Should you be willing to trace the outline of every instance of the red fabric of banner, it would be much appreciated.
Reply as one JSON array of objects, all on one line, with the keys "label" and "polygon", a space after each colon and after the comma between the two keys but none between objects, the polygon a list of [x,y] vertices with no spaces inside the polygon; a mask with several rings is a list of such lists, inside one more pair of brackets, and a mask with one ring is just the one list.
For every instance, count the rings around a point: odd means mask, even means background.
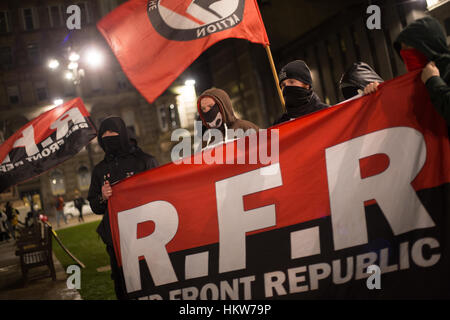
[{"label": "red fabric of banner", "polygon": [[113,11],[97,24],[98,28],[108,42],[129,79],[145,98],[151,103],[204,51],[217,42],[227,38],[241,38],[255,43],[268,44],[268,38],[255,0],[208,1],[212,4],[208,7],[202,6],[195,1],[165,0],[160,1],[132,0],[125,3]]},{"label": "red fabric of banner", "polygon": [[[450,182],[450,150],[447,129],[444,122],[431,105],[427,91],[420,79],[419,73],[415,72],[383,83],[376,93],[323,110],[273,128],[279,129],[279,162],[282,179],[282,186],[251,194],[243,197],[245,210],[275,204],[276,216],[276,226],[251,232],[256,233],[292,225],[330,215],[330,193],[327,176],[326,150],[347,141],[389,128],[413,128],[422,134],[426,147],[426,159],[423,166],[411,184],[416,191],[437,186]],[[216,182],[260,168],[263,165],[191,164],[182,164],[178,165],[171,163],[126,179],[113,187],[113,196],[109,203],[111,227],[119,263],[121,263],[119,230],[117,213],[156,201],[167,201],[176,209],[179,219],[178,228],[175,236],[166,246],[168,253],[219,242],[216,193]],[[390,163],[383,154],[360,160],[362,178],[382,172]],[[141,226],[141,235],[152,232]],[[402,149],[402,143],[397,148]]]}]

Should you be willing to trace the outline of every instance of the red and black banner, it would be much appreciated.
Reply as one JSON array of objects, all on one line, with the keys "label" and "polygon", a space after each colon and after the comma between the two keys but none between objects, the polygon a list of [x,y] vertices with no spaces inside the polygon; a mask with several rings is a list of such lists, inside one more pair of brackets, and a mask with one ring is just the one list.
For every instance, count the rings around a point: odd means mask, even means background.
[{"label": "red and black banner", "polygon": [[96,26],[105,38],[116,56],[123,70],[131,82],[151,104],[202,52],[216,43],[227,38],[240,38],[255,43],[265,44],[269,43],[263,22],[257,4],[255,0],[130,0],[120,6],[100,21]]},{"label": "red and black banner", "polygon": [[7,189],[9,187],[37,176],[52,168],[75,155],[93,139],[96,137],[96,130],[90,120],[89,114],[80,98],[76,98],[50,110],[42,114],[25,125],[8,139],[0,146],[0,191]]},{"label": "red and black banner", "polygon": [[[114,194],[109,203],[110,221],[117,258],[122,268],[127,290],[131,298],[152,299],[311,299],[315,298],[340,299],[450,298],[450,236],[450,146],[445,122],[434,109],[419,74],[415,72],[383,83],[376,93],[323,110],[272,128],[270,143],[279,135],[279,157],[276,162],[265,164],[184,164],[172,163],[131,177],[114,186]],[[229,158],[228,150],[237,140],[193,156],[198,157],[212,151]],[[370,265],[380,269],[379,288],[369,286],[369,279],[377,273],[368,270]],[[259,144],[258,148],[268,149],[268,145]],[[265,142],[260,131],[257,138]]]}]

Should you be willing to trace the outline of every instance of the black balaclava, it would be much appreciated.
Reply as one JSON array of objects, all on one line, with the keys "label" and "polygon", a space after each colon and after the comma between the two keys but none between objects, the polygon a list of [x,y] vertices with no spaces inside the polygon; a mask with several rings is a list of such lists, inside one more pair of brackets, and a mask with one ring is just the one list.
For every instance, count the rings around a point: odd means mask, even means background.
[{"label": "black balaclava", "polygon": [[283,95],[287,112],[290,117],[295,118],[311,112],[315,109],[311,102],[312,102],[314,96],[312,89],[312,79],[310,70],[304,61],[300,60],[296,60],[289,63],[282,68],[279,74],[279,85],[286,79],[295,79],[305,84],[309,85],[309,89],[296,86],[286,86],[283,90]]},{"label": "black balaclava", "polygon": [[339,84],[343,95],[346,100],[350,98],[359,94],[358,90],[363,91],[366,86],[371,83],[376,82],[382,83],[383,79],[366,63],[362,62],[357,62],[352,64],[352,65],[342,76]]},{"label": "black balaclava", "polygon": [[201,111],[204,119],[210,128],[220,128],[223,124],[223,117],[221,111],[220,113],[220,108],[218,104],[216,102],[210,109],[208,112],[205,112]]},{"label": "black balaclava", "polygon": [[[120,117],[113,117],[115,116],[104,119],[100,126],[98,133],[98,140],[99,144],[105,152],[106,156],[116,156],[128,153],[130,152],[131,148],[128,131],[124,122]],[[116,132],[120,135],[116,136],[101,137],[107,130]]]}]

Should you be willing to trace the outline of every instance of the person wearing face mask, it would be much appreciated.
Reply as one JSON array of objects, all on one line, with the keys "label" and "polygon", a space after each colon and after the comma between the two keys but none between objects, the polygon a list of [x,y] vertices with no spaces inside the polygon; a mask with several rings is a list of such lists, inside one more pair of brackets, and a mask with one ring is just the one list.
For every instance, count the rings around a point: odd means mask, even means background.
[{"label": "person wearing face mask", "polygon": [[374,83],[378,84],[383,82],[383,80],[367,63],[361,62],[356,62],[343,74],[340,80],[339,85],[343,96],[345,100],[364,94],[364,90],[369,84]]},{"label": "person wearing face mask", "polygon": [[[210,88],[202,93],[197,100],[197,104],[199,116],[206,131],[210,129],[219,129],[224,140],[220,141],[212,140],[210,133],[208,141],[203,141],[203,147],[210,146],[227,140],[227,130],[231,129],[235,130],[242,129],[245,135],[246,134],[259,131],[259,127],[253,123],[249,121],[239,119],[235,116],[230,97],[228,95],[224,90],[216,88]],[[252,128],[254,130],[247,131]]]},{"label": "person wearing face mask", "polygon": [[[395,49],[401,57],[408,71],[409,72],[422,69],[421,78],[429,93],[431,101],[433,105],[441,116],[446,120],[447,125],[450,125],[450,50],[447,44],[445,32],[439,22],[435,19],[431,17],[425,17],[411,23],[398,36],[394,44]],[[376,91],[376,86],[366,89],[366,93],[370,93]]]},{"label": "person wearing face mask", "polygon": [[158,166],[156,159],[152,156],[145,153],[137,147],[137,142],[133,136],[130,140],[129,132],[123,120],[118,117],[110,117],[103,120],[98,131],[98,143],[105,153],[104,159],[95,166],[92,172],[91,181],[88,196],[88,200],[92,210],[96,214],[103,215],[103,218],[96,231],[106,245],[106,249],[110,258],[111,270],[111,277],[114,281],[114,285],[117,299],[122,300],[127,298],[126,290],[122,274],[116,260],[110,227],[108,211],[107,208],[108,200],[113,194],[111,186],[112,185],[126,178],[138,173]]},{"label": "person wearing face mask", "polygon": [[276,125],[308,114],[329,107],[329,105],[322,103],[317,95],[312,88],[312,79],[310,69],[303,60],[296,60],[289,63],[282,68],[279,74],[279,84],[282,90],[286,108],[286,112],[278,119],[273,123]]}]

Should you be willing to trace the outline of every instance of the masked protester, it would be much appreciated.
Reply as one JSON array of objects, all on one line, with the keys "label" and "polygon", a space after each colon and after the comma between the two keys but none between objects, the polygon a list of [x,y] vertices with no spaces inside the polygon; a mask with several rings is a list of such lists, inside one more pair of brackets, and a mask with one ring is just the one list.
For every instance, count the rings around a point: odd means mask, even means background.
[{"label": "masked protester", "polygon": [[225,91],[217,88],[212,88],[203,92],[199,97],[197,101],[197,104],[199,116],[202,122],[202,133],[204,129],[207,133],[211,129],[217,129],[221,132],[222,140],[217,142],[211,133],[211,131],[207,142],[203,142],[203,147],[214,145],[228,140],[227,130],[231,129],[235,130],[240,129],[244,130],[244,134],[250,134],[259,130],[258,126],[249,121],[239,119],[235,116],[230,97],[228,95]]},{"label": "masked protester", "polygon": [[279,119],[275,121],[274,125],[282,123],[308,114],[329,107],[327,104],[322,103],[317,95],[312,89],[312,79],[310,70],[304,61],[296,60],[289,63],[280,70],[279,77],[279,84],[282,90],[286,108],[286,112]]},{"label": "masked protester", "polygon": [[[438,112],[445,120],[448,126],[450,125],[450,50],[447,45],[445,33],[442,27],[438,21],[431,17],[426,17],[415,21],[406,27],[399,35],[394,44],[395,48],[405,64],[406,68],[409,72],[422,69],[421,78],[425,85],[429,93],[432,104]],[[365,90],[365,92],[370,93],[376,90],[376,88]]]},{"label": "masked protester", "polygon": [[114,250],[107,207],[107,201],[113,194],[111,186],[112,185],[128,177],[143,171],[156,167],[158,164],[154,157],[145,153],[133,143],[131,143],[127,128],[123,120],[118,117],[110,117],[101,122],[98,134],[98,143],[105,152],[105,158],[93,168],[88,198],[92,211],[97,214],[102,214],[103,218],[97,229],[98,233],[106,245],[106,249],[110,257],[111,269],[111,276],[114,281],[115,290],[117,298],[121,300],[127,299],[125,284],[120,268],[118,266]]},{"label": "masked protester", "polygon": [[415,21],[406,27],[399,35],[394,46],[402,57],[408,71],[423,69],[421,78],[429,92],[432,103],[435,108],[444,118],[449,126],[450,124],[450,50],[447,45],[446,36],[443,28],[437,20],[431,17],[426,17]]},{"label": "masked protester", "polygon": [[362,95],[366,86],[372,83],[376,83],[378,84],[383,82],[383,79],[367,64],[363,62],[356,62],[343,74],[340,80],[339,85],[343,96],[345,100],[350,99],[358,95]]}]

